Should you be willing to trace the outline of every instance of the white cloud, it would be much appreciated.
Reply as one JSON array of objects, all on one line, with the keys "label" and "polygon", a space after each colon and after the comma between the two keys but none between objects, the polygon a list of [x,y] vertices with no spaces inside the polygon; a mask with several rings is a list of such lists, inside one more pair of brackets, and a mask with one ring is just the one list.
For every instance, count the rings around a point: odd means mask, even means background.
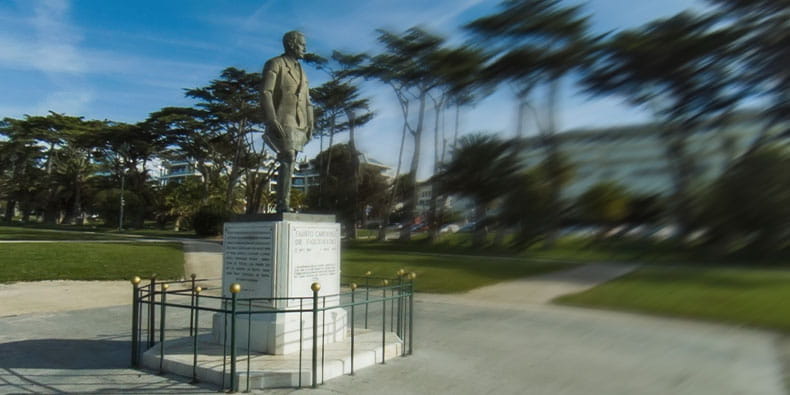
[{"label": "white cloud", "polygon": [[69,3],[65,0],[47,0],[45,1],[37,2],[34,8],[34,16],[31,23],[36,33],[36,40],[33,44],[32,52],[34,56],[33,60],[35,67],[45,71],[53,71],[58,70],[76,72],[82,71],[85,67],[84,58],[80,53],[78,45],[82,38],[75,28],[71,27],[68,22]]},{"label": "white cloud", "polygon": [[49,111],[53,111],[58,113],[73,114],[84,114],[90,104],[94,99],[94,94],[91,90],[78,89],[76,90],[65,90],[53,92],[47,95],[42,102],[39,103],[36,113],[40,114],[44,114]]},{"label": "white cloud", "polygon": [[19,69],[33,69],[47,73],[57,72],[78,73],[85,69],[85,61],[78,48],[79,41],[82,39],[79,33],[67,23],[68,2],[62,1],[43,1],[35,3],[32,17],[20,19],[0,33],[0,45],[3,49],[0,53],[0,65],[7,67]]}]

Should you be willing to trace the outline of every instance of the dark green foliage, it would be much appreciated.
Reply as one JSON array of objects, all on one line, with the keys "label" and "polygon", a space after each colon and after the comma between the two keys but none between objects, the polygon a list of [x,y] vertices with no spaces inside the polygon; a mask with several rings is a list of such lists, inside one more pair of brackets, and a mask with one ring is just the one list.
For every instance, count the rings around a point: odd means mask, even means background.
[{"label": "dark green foliage", "polygon": [[717,180],[710,190],[709,199],[705,200],[702,219],[703,224],[709,227],[712,239],[730,246],[734,243],[739,246],[745,244],[757,252],[767,254],[787,247],[790,240],[790,154],[785,150],[767,148],[753,152],[741,158]]},{"label": "dark green foliage", "polygon": [[638,195],[636,196],[632,196],[629,202],[628,215],[626,222],[633,224],[653,224],[658,223],[665,214],[667,210],[665,200],[657,195]]},{"label": "dark green foliage", "polygon": [[[117,227],[120,219],[120,200],[121,194],[120,189],[114,188],[112,189],[106,189],[98,192],[95,198],[94,208],[104,221],[105,226]],[[123,194],[125,203],[124,208],[124,229],[132,222],[131,213],[146,209],[146,204],[143,198],[134,192],[126,189]]]},{"label": "dark green foliage", "polygon": [[587,61],[591,40],[587,36],[589,16],[582,16],[582,6],[565,7],[560,0],[505,0],[500,3],[498,13],[482,17],[471,22],[464,26],[470,32],[502,54],[486,68],[484,77],[494,84],[504,81],[516,82],[522,100],[537,84],[557,78]]},{"label": "dark green foliage", "polygon": [[[371,207],[373,213],[382,213],[385,202],[388,185],[379,168],[362,164],[359,171],[360,178],[356,194],[351,179],[358,162],[354,160],[351,148],[346,144],[340,144],[331,147],[317,156],[313,163],[318,164],[321,188],[313,188],[308,191],[306,202],[310,212],[334,213],[350,233],[356,227],[357,221],[365,216],[365,212],[355,212],[355,210],[365,211],[365,207]],[[331,167],[319,165],[322,163],[331,163]]]},{"label": "dark green foliage", "polygon": [[499,220],[501,226],[513,228],[515,232],[513,243],[516,247],[522,248],[530,245],[541,239],[548,229],[552,213],[551,207],[552,203],[547,181],[541,171],[533,170],[520,172],[512,177],[509,189],[505,195]]},{"label": "dark green foliage", "polygon": [[[707,0],[715,6],[715,17],[737,36],[733,43],[739,61],[746,66],[739,69],[738,77],[745,87],[745,92],[767,97],[770,105],[766,110],[768,117],[775,122],[786,122],[790,121],[790,57],[790,26],[787,22],[790,18],[790,3],[786,0]],[[790,136],[790,128],[786,127],[784,132],[776,137],[787,140]],[[756,143],[759,145],[767,143],[766,139],[761,139]]]},{"label": "dark green foliage", "polygon": [[630,197],[626,189],[617,183],[611,182],[603,182],[592,186],[586,192],[581,195],[577,201],[577,206],[581,213],[581,217],[585,220],[590,223],[608,226],[612,226],[623,222],[629,216]]},{"label": "dark green foliage", "polygon": [[222,235],[224,223],[230,220],[233,213],[223,206],[218,204],[201,206],[194,214],[192,218],[192,225],[196,234],[202,237]]},{"label": "dark green foliage", "polygon": [[713,16],[683,12],[672,17],[653,21],[645,26],[620,32],[597,47],[594,61],[587,69],[584,81],[590,92],[601,95],[618,94],[634,105],[648,107],[663,123],[661,137],[671,173],[673,193],[673,220],[679,226],[679,236],[686,236],[692,229],[690,196],[694,175],[694,157],[687,151],[687,139],[691,131],[726,120],[726,116],[745,97],[736,71],[743,66],[737,64],[737,52],[732,48],[740,33],[722,27]]},{"label": "dark green foliage", "polygon": [[[443,167],[441,171],[435,178],[439,194],[458,194],[473,199],[475,206],[475,221],[481,223],[486,218],[486,210],[495,199],[505,194],[512,186],[512,177],[519,168],[517,145],[514,141],[504,141],[494,136],[482,134],[475,134],[462,137],[458,145],[453,151],[453,159]],[[475,240],[477,244],[482,244],[485,238],[485,228],[481,227],[476,234]]]}]

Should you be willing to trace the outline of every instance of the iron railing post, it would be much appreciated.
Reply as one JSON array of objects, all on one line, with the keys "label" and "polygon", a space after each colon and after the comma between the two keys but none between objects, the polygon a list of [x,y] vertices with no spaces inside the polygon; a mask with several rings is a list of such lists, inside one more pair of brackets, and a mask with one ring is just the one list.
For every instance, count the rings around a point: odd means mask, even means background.
[{"label": "iron railing post", "polygon": [[170,286],[166,283],[161,284],[161,290],[162,294],[161,298],[160,317],[160,360],[159,373],[164,375],[163,365],[164,361],[165,343],[165,328],[166,310],[165,306],[166,302],[167,290]]},{"label": "iron railing post", "polygon": [[155,303],[156,281],[156,273],[151,276],[149,287],[149,307],[148,338],[148,348],[152,347],[155,343]]},{"label": "iron railing post", "polygon": [[386,289],[388,285],[388,280],[384,279],[386,280],[382,280],[383,287],[382,288],[382,344],[381,363],[385,365],[386,333]]},{"label": "iron railing post", "polygon": [[303,313],[304,309],[303,306],[304,298],[299,299],[300,304],[299,309],[299,314],[300,327],[299,331],[300,335],[299,342],[299,369],[298,384],[298,388],[302,388],[302,374],[303,352],[303,345],[304,341],[303,336],[304,325],[303,318]]},{"label": "iron railing post", "polygon": [[133,303],[132,320],[132,337],[131,364],[134,368],[138,366],[138,352],[139,334],[137,330],[139,314],[139,304],[138,300],[139,296],[138,288],[141,281],[140,277],[135,276],[131,281],[133,288],[133,294],[132,299]]},{"label": "iron railing post", "polygon": [[247,339],[247,355],[246,378],[246,392],[250,392],[250,374],[251,352],[251,340],[252,308],[252,300],[251,297],[248,301],[248,311],[247,318],[248,316]]},{"label": "iron railing post", "polygon": [[235,283],[231,285],[230,290],[232,298],[231,301],[231,331],[230,370],[231,392],[237,392],[236,371],[236,317],[237,299],[237,295],[241,288],[240,284]]},{"label": "iron railing post", "polygon": [[191,309],[190,310],[190,322],[189,335],[192,336],[193,334],[193,325],[194,313],[195,295],[194,291],[196,286],[196,275],[197,274],[193,273],[190,275],[191,279],[191,291],[192,289],[190,304]]},{"label": "iron railing post", "polygon": [[357,283],[350,283],[351,293],[351,326],[350,330],[351,342],[350,368],[350,375],[354,375],[354,368],[355,346],[355,332],[354,328],[355,322],[355,291],[357,288]]},{"label": "iron railing post", "polygon": [[398,320],[395,328],[395,332],[399,337],[403,338],[403,332],[400,331],[402,321],[401,317],[403,314],[403,303],[402,305],[403,297],[403,274],[407,272],[401,268],[398,272]]},{"label": "iron railing post", "polygon": [[408,354],[411,355],[413,350],[413,326],[414,322],[413,318],[414,296],[415,290],[414,286],[414,282],[416,275],[413,271],[409,276],[410,280],[409,313],[409,349]]},{"label": "iron railing post", "polygon": [[318,293],[320,289],[320,285],[318,282],[314,282],[311,286],[313,293],[313,310],[312,325],[313,323],[312,332],[312,379],[312,388],[317,388],[317,331],[318,299]]},{"label": "iron railing post", "polygon": [[367,271],[365,274],[365,291],[366,289],[365,296],[366,303],[365,306],[365,313],[364,328],[368,330],[368,307],[369,293],[370,287],[369,280],[372,273],[371,271]]},{"label": "iron railing post", "polygon": [[199,324],[199,295],[202,290],[201,286],[193,288],[194,302],[194,313],[195,329],[193,335],[193,362],[192,379],[192,383],[198,383],[197,374],[197,364],[198,342],[197,340]]}]

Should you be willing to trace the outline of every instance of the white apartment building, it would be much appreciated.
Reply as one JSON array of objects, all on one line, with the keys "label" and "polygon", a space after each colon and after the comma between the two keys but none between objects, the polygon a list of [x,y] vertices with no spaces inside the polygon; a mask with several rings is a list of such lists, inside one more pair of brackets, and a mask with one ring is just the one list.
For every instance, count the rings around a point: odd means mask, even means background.
[{"label": "white apartment building", "polygon": [[[657,123],[628,126],[593,129],[573,130],[558,134],[559,150],[573,166],[572,180],[563,192],[565,198],[576,198],[598,182],[611,181],[619,183],[635,194],[666,194],[672,191],[672,180],[666,153],[666,145],[661,136],[661,127]],[[695,170],[692,178],[696,184],[710,182],[717,178],[731,161],[744,153],[765,129],[767,124],[757,112],[742,112],[734,115],[724,126],[697,130],[688,135],[686,151],[693,158]],[[535,166],[546,157],[538,137],[527,138],[527,148],[524,152],[524,159],[527,166]],[[776,133],[782,128],[775,126],[768,133]]]},{"label": "white apartment building", "polygon": [[202,178],[202,175],[196,170],[194,165],[191,161],[181,160],[175,161],[161,161],[159,181],[162,186],[172,182],[181,182],[189,177],[197,176]]}]

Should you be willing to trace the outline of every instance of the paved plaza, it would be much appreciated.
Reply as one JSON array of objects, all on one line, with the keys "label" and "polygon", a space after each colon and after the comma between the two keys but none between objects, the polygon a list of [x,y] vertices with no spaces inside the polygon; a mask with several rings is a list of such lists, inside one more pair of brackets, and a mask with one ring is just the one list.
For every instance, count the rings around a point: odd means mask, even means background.
[{"label": "paved plaza", "polygon": [[[415,312],[414,354],[328,381],[317,390],[274,389],[270,393],[481,394],[784,394],[782,361],[787,348],[783,337],[771,332],[683,320],[552,305],[546,301],[557,294],[588,288],[633,269],[615,265],[590,265],[568,271],[494,285],[459,295],[417,294]],[[24,303],[13,311],[5,307],[13,291],[24,285],[0,285],[0,299],[5,310],[0,316],[0,393],[216,393],[217,388],[210,385],[191,385],[186,378],[158,375],[153,372],[130,369],[130,293],[130,285],[124,281],[103,284],[109,294],[118,294],[118,300],[106,299],[107,306],[84,305],[83,295],[69,302],[57,301],[57,311],[24,311]],[[218,243],[187,246],[187,262],[219,271]],[[75,286],[68,282],[46,288]],[[39,286],[27,283],[28,290]]]}]

